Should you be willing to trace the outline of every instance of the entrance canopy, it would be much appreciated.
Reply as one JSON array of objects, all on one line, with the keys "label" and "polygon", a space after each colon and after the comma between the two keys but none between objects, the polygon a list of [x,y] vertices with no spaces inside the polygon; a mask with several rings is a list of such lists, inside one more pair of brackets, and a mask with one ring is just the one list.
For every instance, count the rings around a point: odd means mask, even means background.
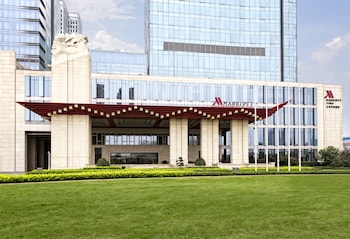
[{"label": "entrance canopy", "polygon": [[54,115],[62,114],[69,115],[88,115],[93,118],[111,118],[134,119],[147,119],[151,118],[160,119],[181,118],[194,119],[209,119],[232,120],[236,119],[246,120],[250,123],[267,118],[286,105],[289,102],[287,101],[271,108],[238,107],[220,106],[215,105],[206,107],[198,106],[175,106],[153,105],[121,104],[97,104],[75,103],[62,103],[40,102],[17,102],[20,104],[44,118],[49,119]]}]

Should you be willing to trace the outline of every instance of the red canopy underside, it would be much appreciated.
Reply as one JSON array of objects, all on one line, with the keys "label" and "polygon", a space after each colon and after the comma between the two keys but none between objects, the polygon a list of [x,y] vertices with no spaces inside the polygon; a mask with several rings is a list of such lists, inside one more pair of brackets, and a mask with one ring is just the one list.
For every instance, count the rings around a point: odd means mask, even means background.
[{"label": "red canopy underside", "polygon": [[191,106],[175,106],[135,105],[137,104],[130,105],[116,104],[118,105],[106,104],[96,104],[74,103],[60,103],[38,102],[17,102],[46,119],[50,119],[54,115],[88,115],[93,118],[103,118],[140,119],[154,118],[159,119],[181,118],[196,119],[205,119],[235,120],[233,119],[248,120],[251,124],[255,119],[254,113],[256,109],[256,120],[262,120],[270,116],[283,107],[289,102],[287,101],[271,108],[264,108],[238,107],[212,106],[207,107]]}]

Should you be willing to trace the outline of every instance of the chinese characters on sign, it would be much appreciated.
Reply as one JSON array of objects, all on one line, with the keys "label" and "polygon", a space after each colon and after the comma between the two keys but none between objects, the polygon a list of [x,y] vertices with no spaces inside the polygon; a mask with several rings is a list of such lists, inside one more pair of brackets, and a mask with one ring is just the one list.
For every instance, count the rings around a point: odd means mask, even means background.
[{"label": "chinese characters on sign", "polygon": [[338,109],[342,106],[341,105],[342,100],[338,98],[335,98],[332,91],[327,89],[326,94],[324,98],[326,102],[326,108],[329,108]]}]

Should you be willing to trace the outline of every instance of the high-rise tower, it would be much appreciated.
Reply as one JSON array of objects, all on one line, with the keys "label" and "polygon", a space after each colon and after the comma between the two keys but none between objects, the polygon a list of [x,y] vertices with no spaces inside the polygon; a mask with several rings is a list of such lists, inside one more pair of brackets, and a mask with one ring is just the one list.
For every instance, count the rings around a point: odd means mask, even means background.
[{"label": "high-rise tower", "polygon": [[60,12],[59,15],[59,32],[60,34],[73,33],[77,33],[81,34],[82,32],[82,23],[79,12],[69,12],[64,0],[60,0],[59,3]]},{"label": "high-rise tower", "polygon": [[77,12],[69,12],[68,30],[68,33],[77,33],[81,34],[82,32],[82,24],[80,16],[81,15]]},{"label": "high-rise tower", "polygon": [[297,50],[296,31],[296,0],[245,1],[233,0],[199,0],[187,1],[179,0],[165,1],[147,0],[145,9],[146,13],[146,51],[148,55],[148,70],[150,75],[230,79],[245,80],[276,81],[297,81],[296,54]]},{"label": "high-rise tower", "polygon": [[69,15],[67,7],[64,1],[62,0],[60,0],[59,3],[60,10],[59,25],[59,33],[61,34],[68,33],[68,29]]},{"label": "high-rise tower", "polygon": [[42,70],[46,69],[50,63],[51,53],[51,44],[55,33],[53,28],[54,26],[55,13],[54,8],[55,0],[15,1],[10,1],[0,0],[0,50],[12,50],[16,51],[17,61],[24,67],[36,70]]}]

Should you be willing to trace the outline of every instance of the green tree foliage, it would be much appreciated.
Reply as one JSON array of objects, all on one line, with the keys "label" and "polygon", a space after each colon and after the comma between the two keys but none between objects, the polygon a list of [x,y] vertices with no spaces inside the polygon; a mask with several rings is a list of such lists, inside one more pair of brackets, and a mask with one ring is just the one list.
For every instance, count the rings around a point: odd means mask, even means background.
[{"label": "green tree foliage", "polygon": [[102,158],[98,159],[98,160],[96,164],[98,166],[109,166],[110,164],[107,159],[103,158]]},{"label": "green tree foliage", "polygon": [[343,151],[341,155],[341,160],[344,167],[350,167],[350,151]]},{"label": "green tree foliage", "polygon": [[325,166],[329,166],[338,167],[342,166],[342,152],[338,149],[332,146],[329,146],[319,151],[319,156],[321,160],[324,164]]}]

